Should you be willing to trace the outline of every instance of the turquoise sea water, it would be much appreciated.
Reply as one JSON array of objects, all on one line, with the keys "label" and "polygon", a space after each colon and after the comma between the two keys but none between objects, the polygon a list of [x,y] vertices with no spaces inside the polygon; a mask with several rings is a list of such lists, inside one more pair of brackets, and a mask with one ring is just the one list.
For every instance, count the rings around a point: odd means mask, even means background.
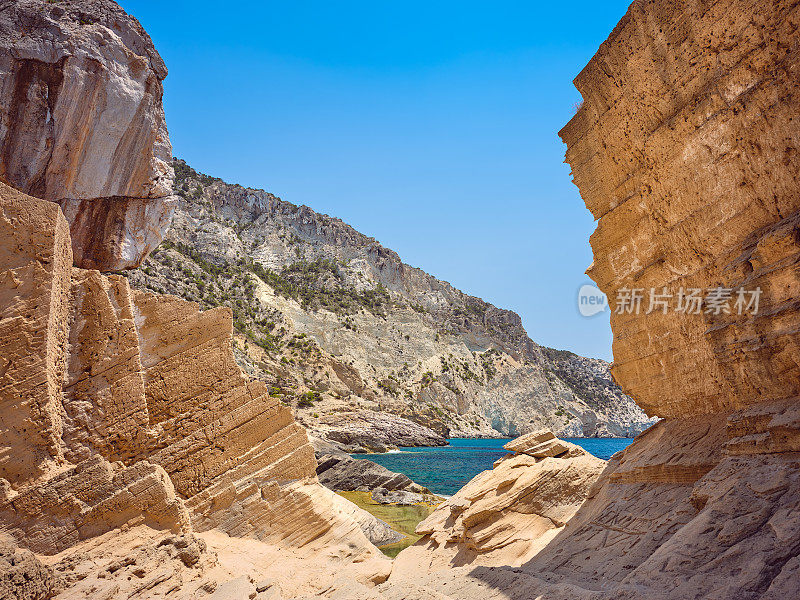
[{"label": "turquoise sea water", "polygon": [[[453,494],[477,474],[487,469],[491,469],[494,461],[508,453],[501,448],[509,439],[474,439],[458,438],[449,440],[450,445],[445,447],[401,448],[399,452],[381,454],[353,455],[355,459],[367,459],[382,465],[392,471],[403,473],[435,493],[449,496]],[[632,438],[566,438],[567,441],[574,443],[601,459],[608,459],[615,453],[627,447],[633,440]]]}]

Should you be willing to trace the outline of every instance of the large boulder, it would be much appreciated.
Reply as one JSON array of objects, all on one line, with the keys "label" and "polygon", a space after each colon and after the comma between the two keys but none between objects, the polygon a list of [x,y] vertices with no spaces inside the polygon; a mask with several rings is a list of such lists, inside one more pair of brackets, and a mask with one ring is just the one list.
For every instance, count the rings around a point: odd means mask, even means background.
[{"label": "large boulder", "polygon": [[136,267],[161,240],[173,212],[171,150],[162,104],[162,82],[168,71],[142,26],[111,0],[20,0],[6,3],[0,13],[0,178],[25,193],[61,204],[70,225],[75,263],[79,267],[113,270]]},{"label": "large boulder", "polygon": [[371,451],[384,452],[391,446],[406,446],[410,447],[429,446],[448,446],[447,439],[429,428],[394,414],[369,410],[360,410],[323,416],[316,428],[315,433],[328,441],[355,447],[359,446]]},{"label": "large boulder", "polygon": [[422,494],[430,494],[428,489],[416,483],[404,474],[392,472],[381,465],[365,459],[355,459],[342,452],[334,453],[317,453],[317,475],[321,483],[330,489],[336,491],[370,491],[379,488],[395,491],[399,490]]}]

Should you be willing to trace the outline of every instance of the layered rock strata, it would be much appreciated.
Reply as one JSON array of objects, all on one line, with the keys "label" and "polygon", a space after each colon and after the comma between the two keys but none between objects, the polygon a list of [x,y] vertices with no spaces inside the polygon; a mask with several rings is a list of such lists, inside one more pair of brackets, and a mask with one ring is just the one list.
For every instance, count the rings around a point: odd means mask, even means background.
[{"label": "layered rock strata", "polygon": [[653,423],[613,381],[606,362],[539,346],[527,336],[519,316],[459,291],[451,285],[404,263],[394,252],[337,219],[282,200],[265,191],[246,188],[194,171],[182,160],[175,160],[176,190],[181,198],[167,239],[129,279],[137,289],[178,295],[209,308],[225,305],[233,309],[238,343],[237,359],[250,375],[263,380],[286,402],[296,406],[295,416],[317,436],[330,436],[377,451],[391,445],[428,445],[443,437],[513,437],[546,428],[564,437],[631,437]]},{"label": "layered rock strata", "polygon": [[168,71],[143,27],[111,0],[21,0],[5,3],[0,14],[0,179],[26,193],[60,203],[70,224],[75,264],[80,267],[114,270],[137,266],[163,237],[173,212],[171,150],[162,104],[162,82]]},{"label": "layered rock strata", "polygon": [[294,422],[290,409],[269,395],[264,383],[248,381],[236,365],[231,347],[232,317],[226,308],[201,313],[197,306],[176,298],[131,291],[126,278],[73,267],[67,223],[57,204],[28,197],[0,183],[0,325],[7,334],[0,338],[2,418],[0,422],[0,524],[22,546],[50,556],[105,532],[137,525],[176,533],[211,530],[312,554],[346,548],[347,564],[360,563],[367,581],[385,570],[385,563],[361,531],[382,531],[375,519],[316,482],[314,451],[302,427]]},{"label": "layered rock strata", "polygon": [[[649,413],[667,418],[736,410],[752,404],[800,396],[799,318],[800,209],[796,175],[800,169],[798,104],[798,55],[797,6],[792,2],[762,3],[728,1],[694,7],[682,2],[635,4],[574,83],[585,99],[581,109],[561,132],[577,186],[598,224],[591,239],[595,260],[588,273],[613,302],[621,290],[642,289],[646,297],[639,313],[625,311],[611,316],[614,333],[614,375]],[[732,291],[726,308],[718,310],[706,303],[698,315],[676,311],[680,290],[698,289],[703,298],[719,287]],[[737,289],[761,290],[758,311],[736,309]],[[649,289],[673,294],[670,309],[647,312]]]},{"label": "layered rock strata", "polygon": [[416,483],[404,474],[392,472],[381,465],[365,459],[355,459],[344,453],[332,453],[326,452],[318,454],[317,476],[322,484],[335,491],[371,491],[377,488],[394,491],[405,491],[421,494],[431,494],[428,489]]},{"label": "layered rock strata", "polygon": [[[706,300],[713,289],[733,290],[727,310],[707,303],[698,314],[677,312],[677,297],[667,311],[634,311],[612,315],[616,380],[650,413],[665,418],[610,462],[594,492],[561,535],[525,566],[525,572],[545,579],[560,578],[588,591],[601,584],[613,598],[774,598],[799,595],[800,526],[798,496],[800,332],[800,245],[797,142],[800,132],[797,76],[800,71],[800,8],[793,2],[744,2],[728,0],[711,4],[636,2],[575,82],[585,102],[561,133],[578,187],[599,224],[591,239],[595,260],[589,274],[612,299],[622,290],[636,288],[676,294],[696,288]],[[759,310],[736,310],[736,289],[761,290]]]},{"label": "layered rock strata", "polygon": [[[459,567],[430,575],[398,574],[373,592],[359,591],[343,580],[338,583],[337,597],[386,598],[503,598],[592,599],[716,599],[773,600],[800,596],[800,398],[798,387],[800,314],[800,247],[798,171],[800,42],[800,7],[794,1],[756,2],[725,0],[714,2],[635,2],[575,82],[585,102],[562,132],[575,181],[599,225],[591,240],[596,262],[588,272],[614,303],[618,293],[638,289],[645,296],[641,308],[612,315],[616,380],[650,413],[664,418],[611,460],[568,525],[528,561],[518,567]],[[676,312],[679,291],[699,290],[703,300],[714,290],[732,290],[727,309]],[[759,310],[737,311],[735,289],[761,290]],[[674,296],[666,311],[647,309],[649,289]]]},{"label": "layered rock strata", "polygon": [[355,413],[334,414],[323,417],[315,428],[316,433],[329,441],[336,442],[353,448],[371,451],[384,452],[389,448],[403,446],[445,446],[449,443],[443,436],[428,428],[393,414],[366,410]]}]

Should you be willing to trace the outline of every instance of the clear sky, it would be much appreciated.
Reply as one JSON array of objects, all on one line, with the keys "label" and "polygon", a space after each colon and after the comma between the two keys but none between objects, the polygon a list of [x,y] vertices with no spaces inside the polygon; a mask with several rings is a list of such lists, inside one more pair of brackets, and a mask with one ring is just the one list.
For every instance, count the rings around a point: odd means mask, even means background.
[{"label": "clear sky", "polygon": [[576,295],[592,258],[587,239],[595,225],[570,177],[558,131],[572,116],[580,97],[571,82],[627,10],[628,1],[517,2],[425,1],[382,2],[280,1],[120,0],[123,7],[142,22],[171,71],[165,82],[165,109],[175,154],[198,170],[231,182],[268,190],[284,199],[339,218],[398,252],[403,260],[494,304],[519,313],[531,338],[542,344],[600,358],[611,359],[608,313],[585,319],[576,310]]}]

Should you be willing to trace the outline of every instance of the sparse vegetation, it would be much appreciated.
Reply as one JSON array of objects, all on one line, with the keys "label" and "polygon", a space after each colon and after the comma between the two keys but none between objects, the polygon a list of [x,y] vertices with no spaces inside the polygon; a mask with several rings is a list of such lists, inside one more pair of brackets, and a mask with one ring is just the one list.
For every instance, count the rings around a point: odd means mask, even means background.
[{"label": "sparse vegetation", "polygon": [[300,395],[297,402],[297,408],[308,408],[314,406],[315,402],[320,401],[320,396],[319,392],[315,391],[309,391],[305,393]]}]

